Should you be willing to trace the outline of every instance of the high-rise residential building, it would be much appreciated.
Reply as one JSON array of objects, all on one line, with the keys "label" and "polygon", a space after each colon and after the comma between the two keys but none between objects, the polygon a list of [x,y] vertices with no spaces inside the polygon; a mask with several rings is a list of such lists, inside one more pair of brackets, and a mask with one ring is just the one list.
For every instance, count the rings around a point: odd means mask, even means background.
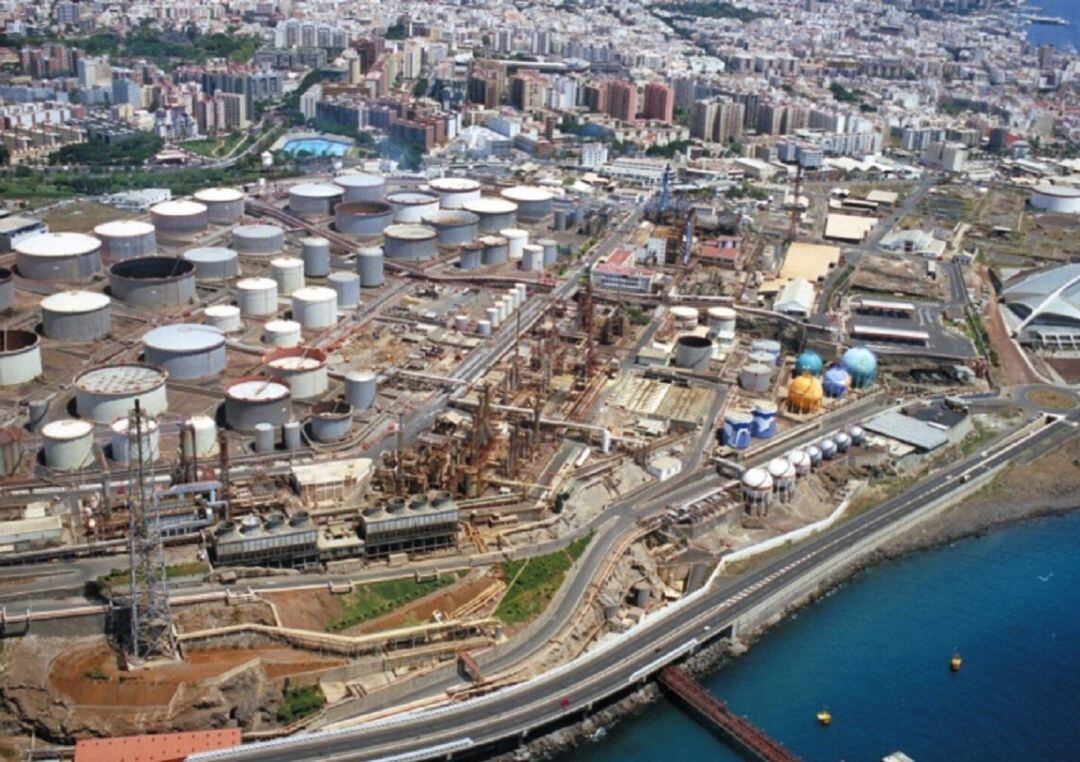
[{"label": "high-rise residential building", "polygon": [[700,140],[711,141],[715,132],[715,128],[718,109],[718,104],[713,101],[695,101],[692,108],[690,129],[692,137]]},{"label": "high-rise residential building", "polygon": [[607,105],[606,113],[616,119],[627,122],[635,121],[637,113],[637,102],[638,98],[636,85],[631,82],[612,80],[607,83],[606,89]]},{"label": "high-rise residential building", "polygon": [[580,165],[584,167],[594,169],[599,167],[606,163],[608,159],[608,148],[606,143],[598,142],[586,142],[581,145],[580,161]]},{"label": "high-rise residential building", "polygon": [[512,77],[510,85],[510,96],[511,102],[518,110],[529,112],[542,109],[545,104],[547,85],[546,81],[539,75],[533,72],[522,72]]},{"label": "high-rise residential building", "polygon": [[422,60],[423,50],[419,41],[410,39],[405,44],[403,48],[402,75],[405,79],[412,80],[419,79],[422,72]]},{"label": "high-rise residential building", "polygon": [[245,95],[238,93],[221,92],[213,97],[217,105],[218,123],[221,128],[227,130],[243,129],[250,125],[247,116]]},{"label": "high-rise residential building", "polygon": [[111,70],[107,59],[103,57],[92,57],[84,56],[77,62],[77,76],[80,88],[89,89],[101,84],[111,82]]},{"label": "high-rise residential building", "polygon": [[603,85],[590,83],[583,86],[583,101],[585,106],[592,112],[607,112],[607,88]]},{"label": "high-rise residential building", "polygon": [[679,77],[674,79],[672,83],[674,94],[675,106],[681,109],[688,110],[692,109],[695,98],[696,80],[692,77]]},{"label": "high-rise residential building", "polygon": [[674,102],[674,93],[672,88],[660,83],[647,83],[644,88],[644,94],[643,117],[648,120],[656,120],[668,123],[673,122]]},{"label": "high-rise residential building", "polygon": [[115,105],[129,105],[136,109],[140,109],[145,106],[142,86],[133,80],[121,77],[115,77],[112,82],[112,103]]},{"label": "high-rise residential building", "polygon": [[699,101],[694,104],[691,120],[691,136],[699,139],[714,142],[726,142],[740,139],[744,133],[745,106],[741,103],[729,100],[717,101]]}]

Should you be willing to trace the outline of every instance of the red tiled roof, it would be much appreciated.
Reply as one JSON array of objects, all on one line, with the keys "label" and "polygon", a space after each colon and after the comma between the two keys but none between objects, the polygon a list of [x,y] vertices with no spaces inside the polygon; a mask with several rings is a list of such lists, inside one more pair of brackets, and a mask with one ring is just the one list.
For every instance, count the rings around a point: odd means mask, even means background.
[{"label": "red tiled roof", "polygon": [[240,745],[242,740],[240,728],[147,735],[130,736],[111,738],[78,740],[75,751],[75,762],[182,762],[188,755]]}]

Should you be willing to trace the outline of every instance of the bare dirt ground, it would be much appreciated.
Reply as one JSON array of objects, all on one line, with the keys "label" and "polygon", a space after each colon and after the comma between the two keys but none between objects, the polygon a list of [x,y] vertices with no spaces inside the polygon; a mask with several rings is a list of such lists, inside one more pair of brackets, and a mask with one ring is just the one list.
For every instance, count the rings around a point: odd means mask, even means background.
[{"label": "bare dirt ground", "polygon": [[906,294],[916,298],[939,299],[944,295],[944,280],[932,281],[925,277],[925,263],[904,258],[889,258],[877,255],[867,255],[862,258],[850,284],[853,289],[886,294]]},{"label": "bare dirt ground", "polygon": [[269,605],[260,603],[242,603],[227,606],[215,603],[174,608],[174,622],[178,631],[182,633],[241,624],[258,624],[275,625],[273,613]]},{"label": "bare dirt ground", "polygon": [[1001,366],[995,371],[1000,375],[1002,384],[1008,386],[1044,382],[1031,369],[1011,339],[1001,316],[996,298],[991,297],[983,316],[983,321],[989,335],[991,344],[997,352]]},{"label": "bare dirt ground", "polygon": [[1057,357],[1045,359],[1046,363],[1054,369],[1067,383],[1074,384],[1080,383],[1080,358],[1062,358]]}]

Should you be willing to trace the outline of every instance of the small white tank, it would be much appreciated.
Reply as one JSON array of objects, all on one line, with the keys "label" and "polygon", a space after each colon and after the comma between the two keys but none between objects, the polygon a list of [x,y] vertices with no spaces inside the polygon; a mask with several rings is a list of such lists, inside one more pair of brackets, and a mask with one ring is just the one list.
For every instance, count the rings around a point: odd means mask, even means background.
[{"label": "small white tank", "polygon": [[42,430],[45,465],[51,469],[59,471],[71,471],[81,469],[92,461],[93,436],[94,426],[88,421],[72,419],[64,419],[47,423]]},{"label": "small white tank", "polygon": [[299,345],[302,339],[302,327],[299,323],[292,320],[273,320],[265,323],[262,339],[264,343],[276,347],[293,347]]},{"label": "small white tank", "polygon": [[[123,464],[138,462],[139,454],[139,437],[134,427],[130,426],[129,417],[121,417],[110,425],[110,437],[112,458],[117,462]],[[142,456],[144,463],[152,463],[160,458],[160,433],[157,421],[144,417],[140,424]]]},{"label": "small white tank", "polygon": [[213,305],[204,309],[204,323],[215,327],[226,332],[233,332],[242,329],[241,311],[239,307],[232,305]]},{"label": "small white tank", "polygon": [[272,279],[264,277],[243,278],[236,284],[236,299],[243,317],[253,317],[273,315],[277,312],[278,288],[277,282]]},{"label": "small white tank", "polygon": [[507,239],[508,245],[509,260],[519,260],[522,258],[524,246],[528,243],[528,231],[518,228],[506,228],[499,231],[499,235]]},{"label": "small white tank", "polygon": [[181,437],[181,448],[185,457],[189,459],[193,457],[204,458],[216,455],[219,449],[217,435],[217,426],[215,421],[212,417],[205,415],[195,415],[185,421],[184,427],[189,433]]},{"label": "small white tank", "polygon": [[271,260],[271,276],[278,286],[278,295],[288,296],[300,289],[304,288],[305,282],[304,260],[293,257],[282,257]]},{"label": "small white tank", "polygon": [[299,288],[292,296],[292,309],[293,319],[301,324],[305,330],[320,330],[331,327],[337,323],[337,295],[333,289],[321,286]]}]

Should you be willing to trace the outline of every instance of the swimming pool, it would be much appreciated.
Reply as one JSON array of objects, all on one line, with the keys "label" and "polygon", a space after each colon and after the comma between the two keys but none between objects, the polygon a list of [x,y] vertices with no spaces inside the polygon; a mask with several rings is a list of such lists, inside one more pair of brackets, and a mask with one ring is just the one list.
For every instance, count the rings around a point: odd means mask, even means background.
[{"label": "swimming pool", "polygon": [[318,157],[333,157],[344,156],[348,151],[351,145],[351,141],[326,139],[327,138],[301,138],[286,141],[282,149],[283,153],[290,155],[296,155],[302,152]]}]

